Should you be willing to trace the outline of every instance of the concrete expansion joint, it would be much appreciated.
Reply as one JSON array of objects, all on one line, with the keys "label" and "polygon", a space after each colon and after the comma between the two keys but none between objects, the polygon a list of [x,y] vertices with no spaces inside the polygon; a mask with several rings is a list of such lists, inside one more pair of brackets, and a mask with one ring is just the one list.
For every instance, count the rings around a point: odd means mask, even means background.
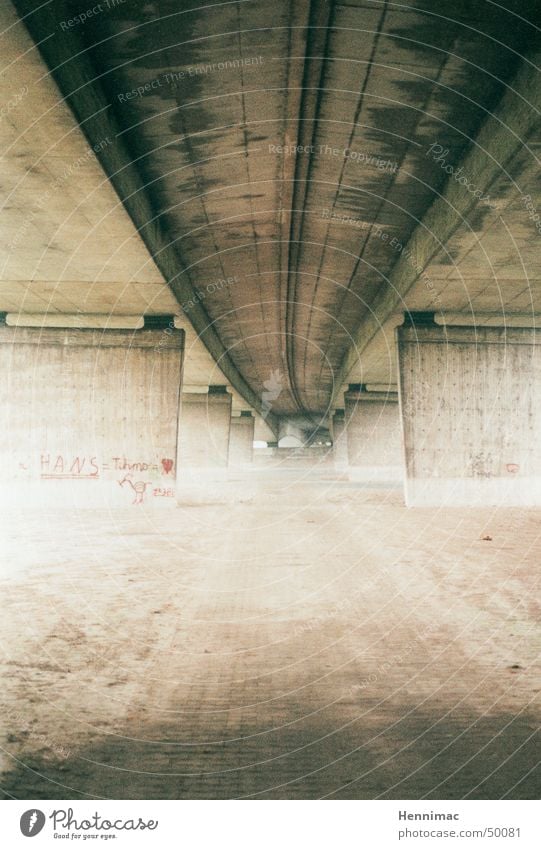
[{"label": "concrete expansion joint", "polygon": [[158,315],[145,315],[143,327],[144,330],[164,330],[168,329],[175,330],[175,318],[174,314],[160,314]]}]

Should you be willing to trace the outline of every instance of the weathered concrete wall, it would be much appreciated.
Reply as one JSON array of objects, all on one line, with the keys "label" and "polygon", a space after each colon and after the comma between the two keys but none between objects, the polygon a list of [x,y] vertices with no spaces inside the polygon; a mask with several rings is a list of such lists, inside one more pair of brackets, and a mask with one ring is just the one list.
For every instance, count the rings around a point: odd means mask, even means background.
[{"label": "weathered concrete wall", "polygon": [[123,506],[174,503],[176,466],[175,462],[182,363],[183,333],[143,330],[33,329],[2,326],[0,330],[0,381],[3,399],[0,415],[1,490],[5,500],[31,504],[89,506]]},{"label": "weathered concrete wall", "polygon": [[229,453],[228,463],[230,467],[238,467],[253,463],[253,450],[255,418],[251,415],[232,416],[230,424]]},{"label": "weathered concrete wall", "polygon": [[355,391],[345,393],[345,418],[346,422],[350,479],[354,480],[400,482],[403,477],[403,456],[401,439],[398,397],[396,393]]},{"label": "weathered concrete wall", "polygon": [[348,466],[348,447],[345,414],[345,410],[336,411],[332,419],[332,425],[333,457],[334,465],[337,470],[346,470]]},{"label": "weathered concrete wall", "polygon": [[401,407],[406,457],[406,502],[409,506],[449,504],[453,505],[541,504],[541,347],[533,329],[443,327],[433,324],[426,326],[402,326],[397,329]]},{"label": "weathered concrete wall", "polygon": [[227,391],[222,392],[182,393],[178,448],[178,459],[179,479],[182,484],[195,485],[214,479],[225,478],[228,461],[232,397]]}]

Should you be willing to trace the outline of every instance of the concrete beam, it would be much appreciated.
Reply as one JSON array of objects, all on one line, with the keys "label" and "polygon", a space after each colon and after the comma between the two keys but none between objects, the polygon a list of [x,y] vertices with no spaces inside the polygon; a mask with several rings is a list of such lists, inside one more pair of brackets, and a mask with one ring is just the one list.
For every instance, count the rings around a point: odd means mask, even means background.
[{"label": "concrete beam", "polygon": [[[304,409],[300,388],[297,384],[295,366],[295,344],[296,340],[295,319],[297,301],[296,290],[297,271],[302,239],[305,207],[313,158],[302,154],[295,157],[294,174],[291,175],[292,182],[286,190],[289,194],[290,210],[290,227],[288,237],[287,282],[285,325],[286,329],[286,357],[291,390],[300,410]],[[329,25],[333,9],[332,3],[313,0],[309,5],[310,10],[301,98],[298,104],[297,133],[297,145],[301,148],[308,149],[314,144],[317,130],[317,115],[322,86],[322,77],[324,69],[327,44],[331,30]]]},{"label": "concrete beam", "polygon": [[65,328],[92,328],[115,329],[138,329],[143,327],[144,320],[142,316],[111,314],[113,315],[97,314],[37,313],[8,313],[6,315],[6,325],[16,327],[27,327],[40,328],[44,327]]}]

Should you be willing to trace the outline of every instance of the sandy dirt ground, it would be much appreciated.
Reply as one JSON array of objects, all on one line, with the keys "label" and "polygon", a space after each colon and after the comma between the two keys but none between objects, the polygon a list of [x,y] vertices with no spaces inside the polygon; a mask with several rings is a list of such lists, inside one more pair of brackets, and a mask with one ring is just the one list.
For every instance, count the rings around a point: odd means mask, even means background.
[{"label": "sandy dirt ground", "polygon": [[2,619],[3,708],[0,717],[2,788],[7,798],[292,798],[538,798],[541,786],[538,768],[541,624],[539,594],[541,510],[529,509],[405,509],[398,489],[364,487],[313,469],[275,471],[217,487],[206,499],[185,499],[181,506],[152,512],[143,506],[117,510],[13,511],[3,516]]}]

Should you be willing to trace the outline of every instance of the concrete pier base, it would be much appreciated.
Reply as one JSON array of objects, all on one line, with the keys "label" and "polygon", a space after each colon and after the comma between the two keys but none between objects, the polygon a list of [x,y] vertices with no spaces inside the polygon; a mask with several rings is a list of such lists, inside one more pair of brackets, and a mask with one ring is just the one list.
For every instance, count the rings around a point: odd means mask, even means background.
[{"label": "concrete pier base", "polygon": [[362,388],[353,388],[345,394],[345,419],[349,462],[348,471],[350,480],[366,482],[379,482],[400,483],[403,478],[403,461],[398,403],[398,395],[394,392],[368,392]]},{"label": "concrete pier base", "polygon": [[338,471],[346,471],[348,468],[348,453],[347,434],[345,416],[345,409],[339,409],[335,411],[332,420],[332,438],[333,442],[332,453],[334,468]]},{"label": "concrete pier base", "polygon": [[433,323],[403,325],[397,329],[400,378],[401,412],[404,433],[406,464],[405,498],[407,506],[472,505],[541,505],[541,350],[535,330],[515,328],[439,326]]}]

